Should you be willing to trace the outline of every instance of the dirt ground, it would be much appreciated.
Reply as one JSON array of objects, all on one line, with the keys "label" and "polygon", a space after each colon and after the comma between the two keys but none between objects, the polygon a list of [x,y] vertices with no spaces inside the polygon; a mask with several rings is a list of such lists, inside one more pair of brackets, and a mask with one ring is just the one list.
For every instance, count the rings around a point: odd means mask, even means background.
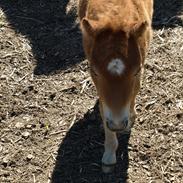
[{"label": "dirt ground", "polygon": [[153,39],[146,62],[143,84],[137,100],[138,117],[130,135],[119,135],[120,146],[117,153],[117,165],[113,173],[106,175],[101,172],[101,159],[103,151],[104,133],[100,125],[101,121],[99,113],[95,88],[89,76],[87,63],[82,48],[80,31],[78,27],[76,11],[77,0],[16,0],[12,1],[0,0],[0,183],[126,183],[183,183],[183,177],[183,10],[183,0],[156,0],[153,24],[154,32]]}]

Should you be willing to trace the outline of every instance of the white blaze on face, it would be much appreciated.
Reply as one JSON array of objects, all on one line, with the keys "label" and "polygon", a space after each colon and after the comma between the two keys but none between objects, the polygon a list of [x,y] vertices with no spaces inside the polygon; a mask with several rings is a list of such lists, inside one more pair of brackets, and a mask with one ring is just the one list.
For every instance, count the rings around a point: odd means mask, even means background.
[{"label": "white blaze on face", "polygon": [[108,64],[107,68],[110,73],[116,75],[120,75],[124,72],[125,66],[122,60],[117,58],[116,59],[112,59],[112,61]]}]

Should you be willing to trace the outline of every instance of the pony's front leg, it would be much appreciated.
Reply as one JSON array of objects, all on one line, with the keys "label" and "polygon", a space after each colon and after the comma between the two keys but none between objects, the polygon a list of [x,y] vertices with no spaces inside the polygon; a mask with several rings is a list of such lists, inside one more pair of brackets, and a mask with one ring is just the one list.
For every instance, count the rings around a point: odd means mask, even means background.
[{"label": "pony's front leg", "polygon": [[108,129],[105,122],[104,123],[105,137],[105,141],[104,145],[105,149],[102,160],[102,164],[103,164],[102,166],[103,172],[108,173],[112,171],[116,163],[116,151],[118,147],[118,142],[116,134],[116,132],[113,132]]}]

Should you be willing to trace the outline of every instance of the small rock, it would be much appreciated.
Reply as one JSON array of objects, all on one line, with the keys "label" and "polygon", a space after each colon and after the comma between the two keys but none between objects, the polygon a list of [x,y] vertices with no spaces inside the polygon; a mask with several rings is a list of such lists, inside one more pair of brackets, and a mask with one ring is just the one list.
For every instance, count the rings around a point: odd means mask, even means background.
[{"label": "small rock", "polygon": [[22,133],[22,135],[24,138],[28,138],[30,135],[30,133],[26,131]]},{"label": "small rock", "polygon": [[27,129],[31,129],[32,127],[32,125],[30,124],[26,126]]},{"label": "small rock", "polygon": [[139,118],[139,122],[141,126],[144,122],[144,118]]},{"label": "small rock", "polygon": [[150,169],[149,165],[142,165],[144,169],[149,170]]},{"label": "small rock", "polygon": [[27,156],[27,160],[30,160],[34,158],[35,157],[31,154],[28,154]]},{"label": "small rock", "polygon": [[3,157],[2,164],[5,168],[6,167],[8,166],[9,160],[6,156],[4,159]]},{"label": "small rock", "polygon": [[21,129],[24,127],[24,124],[20,122],[17,122],[15,125],[16,128]]},{"label": "small rock", "polygon": [[2,162],[7,164],[9,162],[8,158],[5,157],[3,160],[4,161]]}]

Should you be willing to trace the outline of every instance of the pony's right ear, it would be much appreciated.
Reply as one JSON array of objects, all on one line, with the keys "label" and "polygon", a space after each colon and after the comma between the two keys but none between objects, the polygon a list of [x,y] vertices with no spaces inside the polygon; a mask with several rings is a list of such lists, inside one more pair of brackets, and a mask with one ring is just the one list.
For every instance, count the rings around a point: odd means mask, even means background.
[{"label": "pony's right ear", "polygon": [[86,19],[88,18],[83,18],[81,21],[81,28],[82,32],[90,36],[94,37],[97,33],[99,31],[97,31],[99,27],[99,25],[97,21]]}]

